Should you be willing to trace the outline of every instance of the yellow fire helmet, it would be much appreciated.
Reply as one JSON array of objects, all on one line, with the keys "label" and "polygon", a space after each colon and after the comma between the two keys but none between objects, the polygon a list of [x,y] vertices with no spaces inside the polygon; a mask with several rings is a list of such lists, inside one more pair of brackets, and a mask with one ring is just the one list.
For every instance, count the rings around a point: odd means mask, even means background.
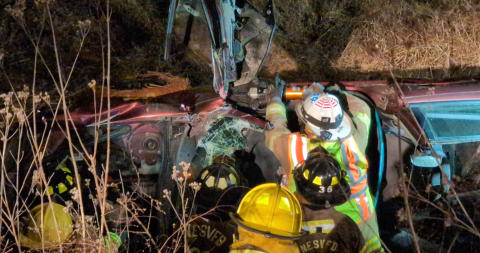
[{"label": "yellow fire helmet", "polygon": [[274,183],[266,183],[257,186],[252,189],[243,197],[235,214],[231,215],[233,220],[241,226],[251,231],[264,234],[268,236],[286,239],[298,238],[302,235],[301,231],[302,215],[300,204],[294,194],[284,187]]},{"label": "yellow fire helmet", "polygon": [[28,225],[23,234],[20,235],[20,242],[22,246],[32,249],[42,249],[42,235],[43,233],[44,247],[47,248],[56,246],[68,240],[71,235],[73,230],[72,225],[72,220],[69,214],[63,209],[66,207],[53,202],[51,207],[49,203],[43,204],[43,230],[42,227],[42,206],[40,205],[35,206],[31,211],[31,216],[27,225]]}]

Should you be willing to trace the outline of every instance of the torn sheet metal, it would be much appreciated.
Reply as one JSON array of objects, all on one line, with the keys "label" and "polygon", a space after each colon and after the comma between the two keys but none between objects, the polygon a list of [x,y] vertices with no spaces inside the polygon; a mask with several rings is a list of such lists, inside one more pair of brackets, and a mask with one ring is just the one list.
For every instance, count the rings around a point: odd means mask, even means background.
[{"label": "torn sheet metal", "polygon": [[[237,86],[249,83],[255,79],[262,66],[269,51],[275,31],[275,25],[272,0],[268,2],[263,14],[254,8],[248,1],[222,0],[202,0],[197,2],[185,0],[181,0],[171,4],[167,29],[167,38],[169,42],[173,30],[177,33],[179,29],[173,29],[173,23],[186,24],[186,28],[179,33],[184,33],[183,47],[188,45],[191,38],[202,37],[201,43],[189,46],[194,52],[204,54],[208,52],[207,58],[211,58],[211,65],[214,76],[213,81],[214,90],[225,100],[227,96],[231,85]],[[203,26],[208,27],[208,34],[201,29],[191,29],[196,22],[192,21],[194,17],[201,22]],[[165,43],[165,59],[167,60],[171,49],[170,42]],[[204,39],[210,39],[210,46]],[[183,14],[188,13],[188,18]],[[207,34],[209,38],[203,38]]]},{"label": "torn sheet metal", "polygon": [[147,72],[146,74],[142,74],[132,78],[135,82],[143,83],[144,87],[140,89],[111,89],[109,94],[106,87],[98,88],[98,94],[103,94],[104,97],[107,97],[110,93],[110,97],[115,98],[117,97],[129,100],[136,99],[157,98],[157,97],[182,91],[186,90],[190,88],[189,80],[186,78],[175,76],[169,73],[153,72]]}]

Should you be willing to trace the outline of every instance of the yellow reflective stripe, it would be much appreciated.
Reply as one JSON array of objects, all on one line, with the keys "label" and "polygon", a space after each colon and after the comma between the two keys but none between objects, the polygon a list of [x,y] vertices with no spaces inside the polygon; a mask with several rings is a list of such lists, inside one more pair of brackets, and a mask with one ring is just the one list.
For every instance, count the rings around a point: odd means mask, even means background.
[{"label": "yellow reflective stripe", "polygon": [[53,188],[52,186],[48,186],[47,191],[48,191],[48,195],[52,195],[54,193]]},{"label": "yellow reflective stripe", "polygon": [[366,253],[367,251],[366,245],[365,245],[361,248],[360,253]]},{"label": "yellow reflective stripe", "polygon": [[372,238],[369,240],[367,242],[364,247],[366,248],[366,252],[370,252],[379,251],[377,250],[382,249],[380,240],[379,240],[378,236],[373,238]]},{"label": "yellow reflective stripe", "polygon": [[57,185],[59,193],[60,194],[66,192],[68,190],[67,186],[63,183],[62,182]]},{"label": "yellow reflective stripe", "polygon": [[70,173],[71,173],[71,170],[67,167],[65,165],[61,164],[59,169],[65,172]]},{"label": "yellow reflective stripe", "polygon": [[270,115],[275,114],[280,114],[282,117],[287,118],[286,115],[286,109],[284,105],[279,103],[272,103],[268,105],[266,111],[267,119]]},{"label": "yellow reflective stripe", "polygon": [[317,228],[320,227],[322,228],[322,232],[323,234],[327,234],[331,232],[335,226],[335,224],[334,220],[330,219],[325,219],[327,220],[320,220],[306,221],[302,222],[302,229],[307,231],[311,234],[317,233]]},{"label": "yellow reflective stripe", "polygon": [[271,136],[268,141],[267,147],[271,150],[273,150],[274,146],[274,141],[278,138],[283,135],[285,135],[287,134],[283,131],[272,131]]},{"label": "yellow reflective stripe", "polygon": [[73,178],[69,175],[67,175],[66,177],[67,181],[71,184],[69,185],[73,185]]},{"label": "yellow reflective stripe", "polygon": [[363,123],[367,126],[369,126],[371,121],[369,115],[368,117],[367,113],[359,112],[355,112],[357,113],[353,113],[355,114],[355,118],[357,118]]},{"label": "yellow reflective stripe", "polygon": [[269,108],[269,112],[268,110],[269,115],[277,113],[283,115],[281,116],[285,116],[285,111],[281,108]]}]

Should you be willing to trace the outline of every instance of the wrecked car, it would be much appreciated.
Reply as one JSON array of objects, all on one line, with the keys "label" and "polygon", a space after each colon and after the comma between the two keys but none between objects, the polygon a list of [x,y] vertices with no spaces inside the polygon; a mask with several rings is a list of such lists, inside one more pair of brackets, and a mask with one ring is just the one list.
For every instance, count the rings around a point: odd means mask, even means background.
[{"label": "wrecked car", "polygon": [[[470,215],[475,202],[472,198],[478,190],[475,183],[472,188],[457,195],[450,190],[455,178],[467,177],[475,172],[479,164],[480,130],[480,92],[476,82],[430,83],[404,80],[397,83],[390,81],[338,82],[336,85],[365,99],[374,109],[375,114],[369,143],[366,153],[370,163],[368,179],[370,187],[375,195],[375,204],[379,213],[381,233],[388,234],[392,237],[403,232],[398,225],[383,227],[381,219],[391,219],[389,211],[382,212],[393,201],[403,195],[401,181],[404,172],[410,179],[410,183],[418,193],[434,203],[449,203],[453,206],[459,202],[466,204]],[[111,141],[118,152],[112,152],[112,175],[118,173],[128,185],[139,188],[146,194],[158,198],[164,188],[174,188],[170,176],[174,165],[178,166],[182,161],[198,165],[192,169],[194,173],[209,163],[214,156],[223,153],[231,154],[248,146],[248,140],[242,133],[248,128],[261,134],[268,124],[261,116],[262,110],[258,110],[254,115],[242,110],[243,106],[236,107],[214,94],[192,93],[188,90],[168,95],[168,103],[123,102],[110,110]],[[93,136],[96,126],[101,133],[98,138],[100,143],[106,141],[106,111],[98,113],[82,108],[71,114],[72,121],[88,135]],[[308,86],[312,83],[290,83],[291,87]],[[424,212],[435,213],[435,208],[423,208]],[[319,83],[329,87],[329,82]],[[403,169],[397,169],[403,163]],[[404,207],[399,206],[397,211]]]},{"label": "wrecked car", "polygon": [[[175,189],[171,170],[183,162],[192,163],[192,178],[219,153],[231,154],[238,150],[249,149],[249,141],[244,133],[248,130],[258,133],[260,141],[264,129],[270,127],[264,116],[267,98],[275,82],[256,78],[270,48],[275,30],[275,22],[271,0],[262,14],[245,1],[182,1],[172,0],[170,6],[165,58],[169,58],[172,50],[171,36],[176,15],[187,15],[186,30],[190,29],[193,17],[202,21],[209,37],[214,93],[199,92],[185,83],[175,85],[176,79],[168,79],[166,84],[160,81],[156,88],[126,92],[113,91],[111,96],[126,99],[156,98],[154,102],[113,100],[110,110],[90,105],[79,108],[66,116],[59,116],[55,120],[62,123],[67,118],[78,130],[78,135],[85,141],[87,150],[92,151],[97,144],[103,152],[111,141],[111,165],[108,182],[114,185],[125,185],[127,189],[114,189],[112,203],[121,191],[135,193],[159,200],[166,189]],[[405,247],[411,247],[411,236],[395,217],[406,206],[390,204],[406,194],[402,179],[406,174],[418,194],[435,205],[439,203],[451,206],[459,220],[468,221],[467,215],[477,218],[472,221],[478,225],[478,216],[475,206],[479,179],[471,181],[471,188],[465,187],[459,195],[453,191],[453,181],[475,175],[480,165],[480,84],[476,81],[434,83],[412,80],[317,82],[326,87],[334,87],[341,92],[351,92],[368,103],[373,110],[370,141],[366,153],[369,163],[368,182],[375,196],[375,205],[378,210],[382,237],[388,245],[396,243],[399,235],[410,240]],[[53,134],[55,140],[50,147],[46,166],[55,167],[69,156],[62,129],[57,129]],[[170,235],[175,220],[174,210],[154,213],[156,222],[149,228],[160,236]],[[457,228],[448,228],[447,233],[458,233],[459,247],[472,248],[475,242],[469,241],[469,235]],[[312,81],[287,83],[288,88],[295,89],[311,85]],[[421,208],[426,219],[438,211],[427,204]],[[272,159],[271,163],[259,164],[260,171],[279,164]],[[113,228],[120,227],[116,215],[108,219]],[[148,211],[154,201],[148,198],[141,203]],[[427,246],[441,248],[450,243],[431,239],[440,244]],[[68,158],[82,160],[82,151],[76,157]],[[99,165],[107,158],[100,154]],[[466,204],[467,210],[463,211],[459,204]],[[150,219],[140,221],[150,224]],[[86,186],[86,197],[90,193]]]}]

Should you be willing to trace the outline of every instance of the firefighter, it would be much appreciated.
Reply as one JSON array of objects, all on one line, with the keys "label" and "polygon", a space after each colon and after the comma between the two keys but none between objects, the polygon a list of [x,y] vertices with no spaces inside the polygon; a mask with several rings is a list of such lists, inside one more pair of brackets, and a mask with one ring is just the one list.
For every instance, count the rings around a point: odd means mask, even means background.
[{"label": "firefighter", "polygon": [[297,242],[302,253],[309,252],[364,252],[364,240],[360,231],[356,223],[349,217],[335,210],[333,207],[345,203],[350,195],[350,188],[345,178],[346,173],[340,167],[339,163],[332,157],[322,147],[318,147],[309,152],[307,159],[296,167],[293,173],[294,180],[297,186],[297,190],[295,194],[299,200],[302,206],[303,219],[302,224],[302,230],[308,234],[299,239]]},{"label": "firefighter", "polygon": [[[33,250],[57,246],[63,243],[69,239],[73,231],[72,219],[68,213],[62,205],[55,203],[44,203],[46,204],[36,206],[30,211],[31,215],[28,221],[23,233],[19,235],[19,240],[22,247],[26,247]],[[43,243],[41,242],[43,237]]]},{"label": "firefighter", "polygon": [[348,202],[335,206],[336,210],[348,216],[358,224],[366,243],[367,252],[372,252],[382,248],[378,232],[378,226],[373,201],[367,183],[367,173],[368,163],[364,153],[368,142],[368,130],[370,125],[369,108],[367,104],[360,99],[346,93],[346,100],[351,111],[344,111],[340,102],[336,96],[324,92],[320,89],[314,92],[311,87],[304,92],[302,100],[294,106],[304,133],[291,133],[287,126],[286,108],[282,101],[284,87],[280,85],[276,89],[267,108],[266,118],[274,128],[266,131],[266,146],[270,148],[279,159],[285,171],[284,184],[293,192],[297,191],[295,182],[292,178],[292,171],[297,165],[305,160],[309,151],[320,146],[327,150],[339,163],[342,169],[347,174],[346,178],[350,186],[351,194]]},{"label": "firefighter", "polygon": [[236,213],[231,215],[233,219],[238,225],[238,237],[230,247],[230,253],[244,253],[267,252],[271,253],[284,252],[299,252],[298,246],[293,241],[302,235],[301,230],[302,213],[300,205],[294,194],[284,187],[278,184],[272,183],[266,183],[257,186],[250,190],[242,199],[237,209]]},{"label": "firefighter", "polygon": [[225,155],[220,155],[213,158],[213,163],[202,170],[196,181],[200,184],[200,189],[196,195],[196,212],[198,215],[187,228],[187,236],[188,244],[192,253],[199,252],[228,252],[229,247],[233,241],[233,236],[236,231],[236,225],[230,218],[228,213],[234,211],[245,190],[245,180],[234,167],[235,161],[232,157]]},{"label": "firefighter", "polygon": [[[51,195],[57,195],[64,199],[69,199],[69,191],[75,187],[73,168],[73,165],[69,157],[67,156],[56,166],[54,170],[49,173],[47,172],[49,175],[47,179],[48,183],[46,194]],[[41,185],[37,185],[38,189],[42,191]]]}]

